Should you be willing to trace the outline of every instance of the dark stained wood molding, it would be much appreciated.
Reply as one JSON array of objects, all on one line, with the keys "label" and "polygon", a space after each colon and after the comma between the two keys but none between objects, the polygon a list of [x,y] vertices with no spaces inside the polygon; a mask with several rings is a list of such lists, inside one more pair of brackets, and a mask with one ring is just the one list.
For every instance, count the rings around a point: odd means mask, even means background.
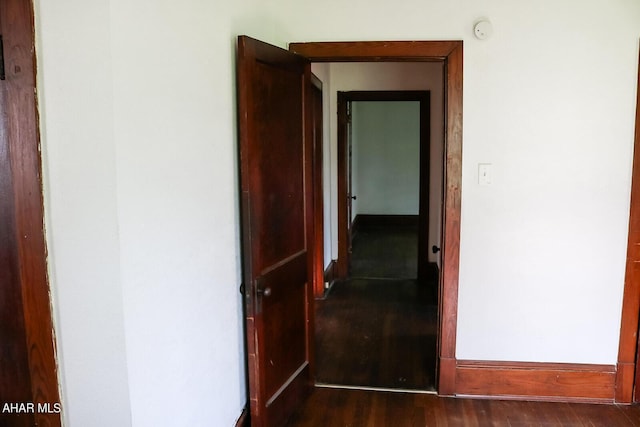
[{"label": "dark stained wood molding", "polygon": [[449,390],[455,390],[455,375],[450,375],[449,367],[455,358],[457,319],[459,264],[460,223],[461,208],[463,99],[463,41],[397,41],[395,42],[339,42],[293,43],[289,45],[289,49],[315,62],[378,62],[382,61],[443,62],[445,69],[445,161],[444,181],[445,191],[444,197],[442,257],[442,271],[439,296],[439,316],[438,353],[439,361],[438,390],[440,394],[449,394]]},{"label": "dark stained wood molding", "polygon": [[438,394],[442,396],[454,396],[456,393],[456,358],[451,358],[439,356],[438,361],[437,377],[438,389]]},{"label": "dark stained wood molding", "polygon": [[[0,3],[0,18],[3,35],[6,78],[3,82],[6,136],[8,143],[13,185],[15,227],[18,265],[22,294],[22,304],[31,388],[31,401],[37,403],[60,403],[58,384],[53,325],[50,304],[46,257],[46,248],[43,226],[44,213],[41,176],[40,137],[35,85],[36,67],[34,31],[34,15],[32,2],[28,0],[7,0]],[[60,414],[35,413],[34,423],[41,426],[61,426]]]},{"label": "dark stained wood molding", "polygon": [[[323,272],[323,215],[322,202],[320,202],[320,209],[316,211],[318,196],[322,201],[322,177],[317,175],[317,166],[322,164],[322,154],[320,150],[320,159],[314,165],[314,159],[318,153],[314,138],[316,132],[313,127],[304,125],[304,123],[314,123],[314,112],[313,93],[318,88],[314,83],[310,62],[306,62],[303,79],[307,83],[303,89],[304,174],[305,185],[304,190],[305,194],[310,196],[305,198],[305,221],[307,225],[306,235],[308,256],[307,269],[307,276],[312,283],[305,287],[306,343],[306,358],[308,363],[300,377],[299,385],[291,384],[297,391],[293,396],[303,396],[310,393],[315,385],[315,294],[314,287],[324,287]],[[295,408],[294,402],[286,402],[287,408]],[[320,106],[320,117],[322,120],[322,106]],[[322,104],[322,95],[320,91],[320,101]],[[319,186],[320,194],[316,194]],[[322,149],[322,142],[318,145]],[[317,79],[317,83],[321,82]]]},{"label": "dark stained wood molding", "polygon": [[456,395],[492,398],[571,402],[613,403],[615,399],[616,367],[611,365],[511,362],[480,361],[458,360],[456,364]]},{"label": "dark stained wood molding", "polygon": [[[420,140],[419,161],[420,166],[419,171],[419,216],[418,231],[419,235],[418,244],[417,274],[419,283],[424,284],[428,281],[429,244],[430,238],[429,231],[431,218],[430,201],[431,190],[430,187],[431,164],[431,94],[428,90],[425,98],[420,102],[419,115],[419,136]],[[443,159],[439,159],[440,164],[443,165]]]},{"label": "dark stained wood molding", "polygon": [[419,215],[384,215],[362,214],[357,214],[354,220],[353,226],[354,230],[363,227],[386,227],[390,226],[399,227],[418,227],[419,223]]},{"label": "dark stained wood molding", "polygon": [[381,102],[388,101],[392,102],[395,101],[418,101],[416,102],[428,101],[429,91],[425,90],[407,91],[404,90],[400,91],[386,91],[370,90],[368,91],[348,91],[343,93],[347,94],[348,101],[377,101]]},{"label": "dark stained wood molding", "polygon": [[329,264],[324,271],[324,279],[325,283],[327,283],[331,284],[336,278],[336,261],[332,260]]},{"label": "dark stained wood molding", "polygon": [[348,125],[346,120],[347,114],[347,99],[343,92],[337,92],[337,130],[338,134],[337,151],[337,212],[338,242],[337,266],[336,271],[338,278],[345,278],[348,276],[349,258],[349,246],[348,237],[345,231],[350,228],[346,199],[348,191],[347,174],[347,166],[346,161],[347,155]]},{"label": "dark stained wood molding", "polygon": [[635,133],[631,191],[627,255],[622,309],[620,337],[618,357],[618,372],[616,388],[616,401],[620,403],[631,403],[634,399],[633,393],[634,385],[638,386],[637,367],[638,330],[640,307],[640,71],[638,71],[638,79]]},{"label": "dark stained wood molding", "polygon": [[[438,350],[440,360],[455,359],[457,322],[460,234],[462,167],[463,85],[463,45],[460,41],[449,54],[445,62],[445,137],[444,206],[442,240],[442,257],[439,299],[439,320],[440,326],[438,340],[439,346]],[[453,381],[450,377],[440,375],[438,389],[451,389],[452,385],[443,381]]]},{"label": "dark stained wood molding", "polygon": [[462,41],[372,41],[370,42],[321,42],[293,43],[289,44],[289,50],[316,62],[378,62],[387,61],[438,62],[445,61],[451,53],[461,45]]},{"label": "dark stained wood molding", "polygon": [[628,404],[635,400],[637,401],[637,394],[634,398],[635,381],[633,376],[636,372],[636,364],[632,362],[624,363],[617,362],[616,379],[615,402],[621,404]]},{"label": "dark stained wood molding", "polygon": [[315,75],[311,74],[311,86],[308,91],[311,97],[312,122],[312,145],[313,155],[311,160],[313,188],[313,218],[310,219],[313,223],[313,239],[312,243],[313,249],[312,256],[314,265],[312,270],[313,278],[313,293],[315,298],[321,298],[325,293],[323,272],[324,260],[324,217],[323,164],[323,104],[322,83]]}]

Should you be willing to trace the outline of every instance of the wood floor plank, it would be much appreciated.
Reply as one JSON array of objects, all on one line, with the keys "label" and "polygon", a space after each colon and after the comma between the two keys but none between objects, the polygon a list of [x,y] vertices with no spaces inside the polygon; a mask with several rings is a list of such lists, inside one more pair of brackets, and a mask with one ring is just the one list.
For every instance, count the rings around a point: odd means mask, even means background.
[{"label": "wood floor plank", "polygon": [[335,284],[326,299],[316,303],[316,369],[318,382],[331,384],[425,390],[434,390],[437,334],[437,305],[428,299],[421,297],[416,280],[387,280],[351,279]]},{"label": "wood floor plank", "polygon": [[640,425],[640,405],[629,406],[563,403],[489,400],[438,397],[434,395],[323,388],[316,388],[303,407],[287,422],[286,427],[419,427],[423,426],[446,427],[582,427],[631,427]]}]

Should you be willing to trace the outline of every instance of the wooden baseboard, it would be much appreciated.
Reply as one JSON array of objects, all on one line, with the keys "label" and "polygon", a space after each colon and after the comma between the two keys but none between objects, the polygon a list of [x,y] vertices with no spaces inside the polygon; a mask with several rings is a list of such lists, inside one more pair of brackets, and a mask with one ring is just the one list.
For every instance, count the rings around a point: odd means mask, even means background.
[{"label": "wooden baseboard", "polygon": [[456,393],[456,361],[454,358],[444,357],[440,357],[439,361],[438,380],[438,394],[442,396],[454,396]]},{"label": "wooden baseboard", "polygon": [[615,402],[616,367],[611,365],[564,364],[552,363],[504,362],[459,360],[456,363],[455,388],[457,396],[468,396],[509,399],[573,402],[611,403]]},{"label": "wooden baseboard", "polygon": [[235,427],[250,427],[250,421],[249,412],[246,406],[245,408],[243,408],[242,412],[235,425]]},{"label": "wooden baseboard", "polygon": [[634,387],[635,363],[632,362],[628,363],[618,363],[616,375],[616,384],[615,399],[616,403],[625,404],[629,404],[633,403],[634,395]]},{"label": "wooden baseboard", "polygon": [[358,214],[354,219],[352,226],[352,234],[356,234],[358,230],[363,228],[395,226],[396,227],[413,227],[417,228],[419,223],[419,215],[384,215],[362,214]]},{"label": "wooden baseboard", "polygon": [[336,270],[337,264],[336,260],[332,260],[326,268],[324,272],[324,282],[327,283],[331,284],[336,278]]},{"label": "wooden baseboard", "polygon": [[338,278],[337,273],[337,260],[332,260],[329,264],[324,271],[323,286],[323,292],[320,294],[316,293],[315,298],[320,300],[325,299],[334,282]]}]

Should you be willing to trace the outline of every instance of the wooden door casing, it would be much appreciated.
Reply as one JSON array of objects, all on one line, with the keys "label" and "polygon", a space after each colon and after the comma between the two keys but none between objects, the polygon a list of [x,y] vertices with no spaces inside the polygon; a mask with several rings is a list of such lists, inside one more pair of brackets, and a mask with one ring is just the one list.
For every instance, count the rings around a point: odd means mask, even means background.
[{"label": "wooden door casing", "polygon": [[441,270],[438,297],[439,301],[438,366],[438,393],[442,395],[454,395],[456,387],[456,340],[459,268],[460,220],[461,212],[463,92],[463,42],[458,40],[446,41],[373,41],[289,43],[289,50],[315,62],[440,62],[444,63],[445,115],[445,145],[444,200],[442,229]]},{"label": "wooden door casing", "polygon": [[314,226],[313,233],[314,258],[313,272],[314,278],[313,282],[314,294],[315,299],[323,297],[325,291],[324,282],[324,204],[323,200],[324,196],[323,185],[323,100],[322,83],[316,76],[312,74],[311,79],[311,96],[313,139],[313,156],[312,160],[313,178],[313,222]]},{"label": "wooden door casing", "polygon": [[51,314],[46,262],[46,250],[43,226],[43,204],[37,106],[36,107],[34,18],[33,7],[31,0],[5,0],[0,3],[0,25],[4,49],[5,79],[0,81],[1,124],[0,137],[0,324],[0,403],[18,403],[49,404],[52,410],[23,414],[8,413],[0,414],[0,424],[4,426],[60,426],[58,382],[55,355],[53,325]]}]

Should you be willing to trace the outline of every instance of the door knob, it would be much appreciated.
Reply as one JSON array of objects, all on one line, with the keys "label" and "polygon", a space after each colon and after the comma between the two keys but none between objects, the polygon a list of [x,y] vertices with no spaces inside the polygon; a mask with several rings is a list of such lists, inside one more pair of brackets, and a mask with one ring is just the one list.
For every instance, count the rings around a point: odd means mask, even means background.
[{"label": "door knob", "polygon": [[356,200],[357,198],[357,196],[353,195],[355,196],[351,196],[349,197],[353,200]]},{"label": "door knob", "polygon": [[272,291],[270,287],[262,288],[263,287],[258,287],[256,291],[259,297],[260,296],[269,297],[272,293]]},{"label": "door knob", "polygon": [[439,252],[441,250],[440,247],[439,247],[435,245],[432,246],[432,251],[434,254]]}]

